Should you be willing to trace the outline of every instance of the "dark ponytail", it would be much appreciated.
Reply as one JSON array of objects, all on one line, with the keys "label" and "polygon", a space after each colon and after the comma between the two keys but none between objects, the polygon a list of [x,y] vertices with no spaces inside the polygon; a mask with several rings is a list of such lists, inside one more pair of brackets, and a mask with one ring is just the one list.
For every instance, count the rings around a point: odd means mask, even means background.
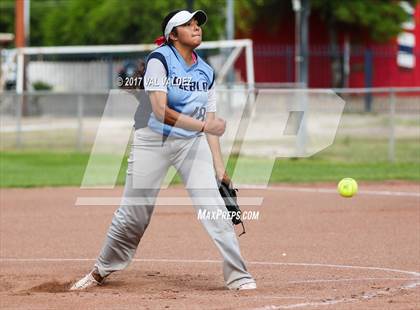
[{"label": "dark ponytail", "polygon": [[[175,10],[173,11],[172,11],[165,16],[161,24],[162,34],[164,37],[165,33],[165,29],[170,19],[179,12],[183,10]],[[176,28],[174,28],[173,31],[174,34],[177,34]],[[168,42],[166,43],[172,43],[170,39],[168,37]]]}]

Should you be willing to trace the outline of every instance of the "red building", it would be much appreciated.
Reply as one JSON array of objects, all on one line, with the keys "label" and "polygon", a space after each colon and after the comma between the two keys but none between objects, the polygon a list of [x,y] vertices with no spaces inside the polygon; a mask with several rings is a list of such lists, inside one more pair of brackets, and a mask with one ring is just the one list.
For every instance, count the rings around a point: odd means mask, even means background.
[{"label": "red building", "polygon": [[[349,63],[349,74],[343,86],[354,87],[386,87],[390,86],[399,87],[420,86],[420,4],[418,4],[414,11],[413,23],[407,31],[414,40],[414,45],[409,52],[413,54],[411,64],[403,66],[397,62],[399,47],[397,37],[385,44],[373,43],[366,34],[350,29],[345,31],[338,29],[338,45],[340,58],[343,58],[345,35],[349,40],[350,44]],[[250,34],[236,36],[240,37],[247,37],[252,39],[254,43],[255,78],[257,83],[286,83],[295,81],[294,72],[294,12],[290,9],[277,25],[268,26],[262,22],[252,30]],[[312,12],[309,22],[309,87],[332,87],[331,56],[333,52],[329,43],[328,28],[315,12]],[[245,66],[243,61],[239,61],[237,68],[239,68],[244,77]]]}]

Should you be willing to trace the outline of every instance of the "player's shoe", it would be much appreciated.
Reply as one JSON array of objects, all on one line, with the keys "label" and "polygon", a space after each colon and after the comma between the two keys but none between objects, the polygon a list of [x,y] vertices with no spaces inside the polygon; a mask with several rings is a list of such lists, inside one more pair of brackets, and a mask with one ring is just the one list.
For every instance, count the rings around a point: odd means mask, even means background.
[{"label": "player's shoe", "polygon": [[230,290],[253,290],[257,288],[256,282],[246,282],[248,283],[244,283],[238,286],[233,287],[229,287]]},{"label": "player's shoe", "polygon": [[257,286],[255,282],[248,282],[250,283],[246,283],[241,285],[236,289],[239,290],[253,290],[257,288]]},{"label": "player's shoe", "polygon": [[75,283],[70,289],[71,290],[84,290],[89,288],[92,287],[101,285],[104,282],[102,281],[100,282],[95,279],[93,275],[92,276],[93,271],[91,271],[91,272]]}]

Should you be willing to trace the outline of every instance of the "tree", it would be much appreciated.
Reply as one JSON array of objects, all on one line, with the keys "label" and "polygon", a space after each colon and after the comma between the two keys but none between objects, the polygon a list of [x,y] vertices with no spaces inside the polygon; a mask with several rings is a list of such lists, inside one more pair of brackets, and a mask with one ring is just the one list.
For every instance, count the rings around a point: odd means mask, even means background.
[{"label": "tree", "polygon": [[[311,5],[314,11],[319,14],[325,20],[332,31],[336,31],[340,26],[357,28],[361,31],[367,31],[371,39],[376,42],[386,42],[397,35],[401,30],[401,24],[409,18],[408,14],[403,10],[398,1],[390,0],[375,1],[355,0],[348,1],[336,0],[312,0]],[[418,0],[409,1],[415,6]]]},{"label": "tree", "polygon": [[[172,10],[186,8],[187,0],[153,0],[73,0],[31,0],[31,19],[30,41],[32,46],[55,45],[83,45],[106,44],[126,44],[153,43],[154,39],[161,35],[161,22],[164,16]],[[225,0],[194,0],[194,10],[199,8],[205,10],[209,16],[209,22],[204,29],[203,40],[218,40],[224,31],[224,16]],[[14,32],[14,13],[15,0],[0,0],[1,16],[0,23],[1,31]]]},{"label": "tree", "polygon": [[[377,1],[355,0],[350,1],[334,0],[312,0],[311,4],[314,12],[320,14],[321,18],[326,22],[328,29],[329,40],[331,48],[331,57],[332,87],[344,87],[343,61],[338,50],[338,36],[337,29],[352,29],[366,34],[375,42],[383,43],[388,41],[402,31],[401,27],[403,22],[409,18],[408,14],[403,10],[398,1],[388,0]],[[416,5],[419,0],[411,0],[412,5]]]},{"label": "tree", "polygon": [[[371,39],[376,42],[386,42],[395,37],[401,30],[402,23],[407,20],[409,16],[399,5],[399,1],[391,0],[311,0],[311,14],[319,14],[322,19],[326,22],[331,50],[333,81],[333,87],[343,87],[342,60],[338,51],[338,29],[343,30],[353,29],[367,35]],[[237,2],[238,6],[237,15],[248,14],[248,19],[240,19],[238,25],[240,30],[244,32],[251,28],[258,23],[266,21],[270,21],[269,25],[272,27],[272,20],[283,18],[282,12],[291,11],[291,0],[284,1],[272,0],[242,0]],[[416,5],[419,0],[411,0],[410,3]]]},{"label": "tree", "polygon": [[5,33],[14,33],[14,12],[15,0],[0,0],[0,32]]},{"label": "tree", "polygon": [[[39,42],[41,42],[42,33],[39,31],[40,25],[45,15],[50,7],[54,5],[54,1],[48,1],[32,0],[30,6],[30,44],[34,45],[38,45]],[[15,8],[16,0],[0,0],[0,32],[15,33]],[[13,41],[11,45],[14,45]]]},{"label": "tree", "polygon": [[279,26],[279,23],[273,22],[289,17],[287,13],[292,11],[292,7],[291,0],[241,0],[235,2],[235,19],[237,30],[244,34],[248,34],[254,26],[260,23],[265,23],[267,30],[275,33]]}]

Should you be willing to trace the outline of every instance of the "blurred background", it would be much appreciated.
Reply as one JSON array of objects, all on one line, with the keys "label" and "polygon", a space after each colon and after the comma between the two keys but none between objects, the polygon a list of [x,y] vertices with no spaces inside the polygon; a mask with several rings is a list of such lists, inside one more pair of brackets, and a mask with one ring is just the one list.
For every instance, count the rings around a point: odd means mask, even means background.
[{"label": "blurred background", "polygon": [[[263,89],[323,88],[332,89],[347,103],[333,146],[308,159],[278,160],[271,181],[330,181],[344,175],[369,180],[420,180],[420,5],[418,1],[312,0],[108,0],[0,0],[0,42],[1,46],[0,113],[1,185],[78,185],[84,170],[110,90],[120,87],[119,79],[130,82],[127,88],[141,88],[135,80],[143,74],[145,57],[156,46],[153,42],[161,33],[161,20],[171,9],[205,10],[210,19],[204,27],[203,44],[197,52],[216,69],[219,106],[232,108],[246,104],[247,94]],[[54,174],[60,169],[73,169],[66,180],[19,179],[19,171],[36,170],[39,166],[44,174]],[[257,165],[265,159],[259,157],[249,161]],[[257,151],[249,157],[262,155]]]}]

